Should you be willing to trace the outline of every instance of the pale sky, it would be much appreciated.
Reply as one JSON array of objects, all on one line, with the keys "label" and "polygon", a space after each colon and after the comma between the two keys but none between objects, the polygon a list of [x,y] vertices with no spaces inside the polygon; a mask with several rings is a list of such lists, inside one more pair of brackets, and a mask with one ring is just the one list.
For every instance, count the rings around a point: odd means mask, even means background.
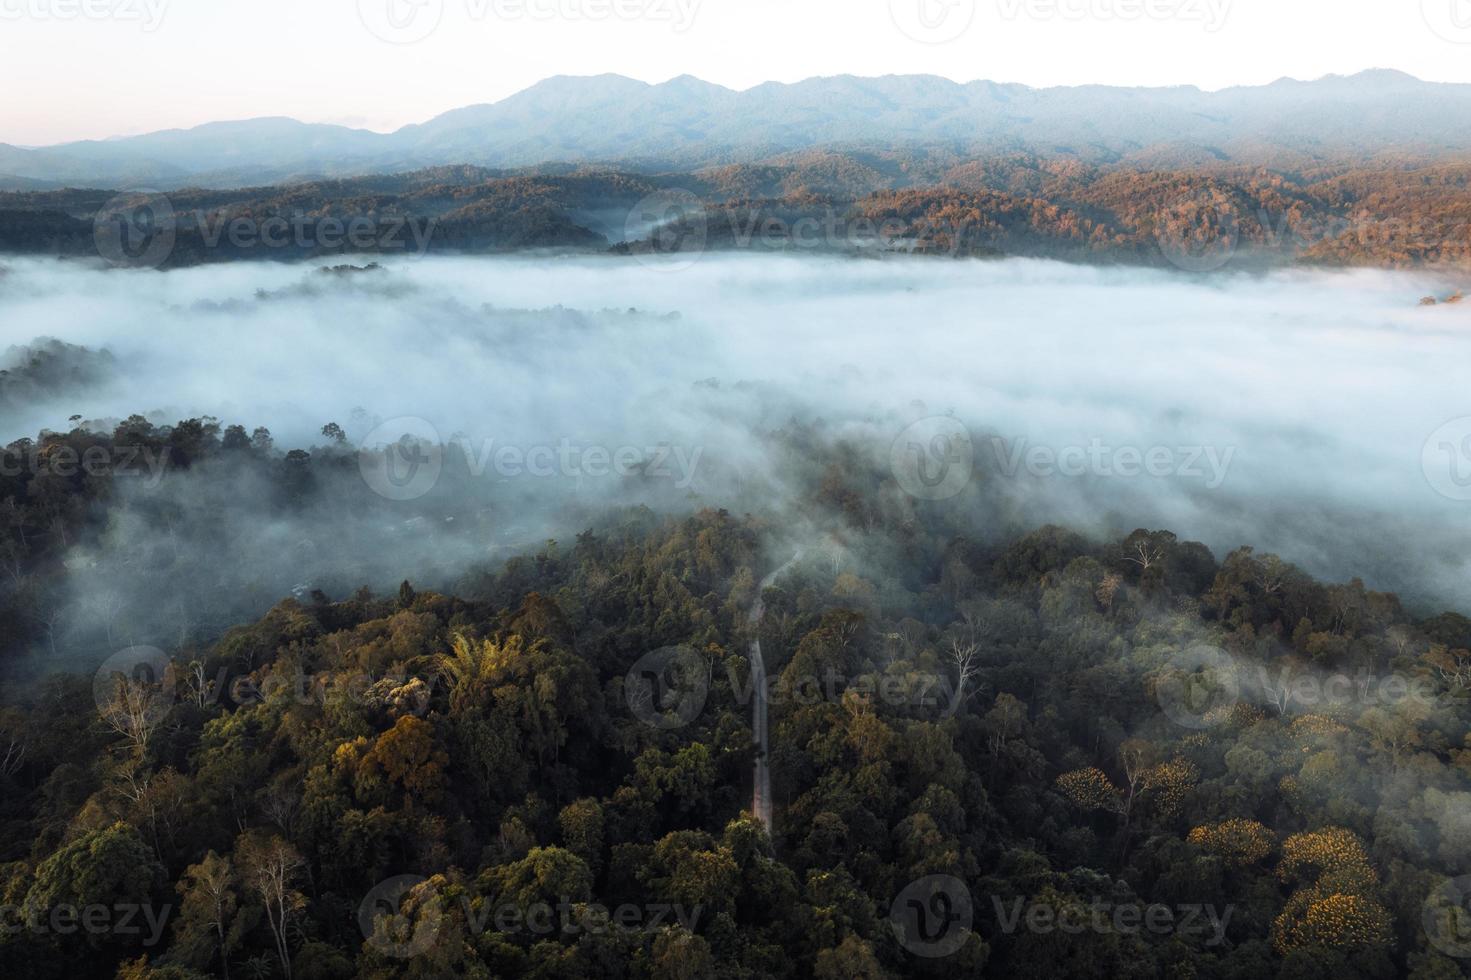
[{"label": "pale sky", "polygon": [[38,145],[269,115],[387,130],[460,106],[500,99],[550,75],[614,72],[653,82],[688,73],[733,88],[833,74],[933,73],[963,82],[979,78],[1038,85],[1097,83],[1132,85],[1192,84],[1211,89],[1383,67],[1400,69],[1430,80],[1471,82],[1471,0],[0,0],[0,143]]}]

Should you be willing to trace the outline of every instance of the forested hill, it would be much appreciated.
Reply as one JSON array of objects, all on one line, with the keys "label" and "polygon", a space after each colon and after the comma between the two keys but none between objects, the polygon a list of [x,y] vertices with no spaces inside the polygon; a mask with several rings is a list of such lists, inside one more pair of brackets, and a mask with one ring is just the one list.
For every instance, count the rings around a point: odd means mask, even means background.
[{"label": "forested hill", "polygon": [[[406,582],[393,593],[287,598],[257,622],[155,654],[132,649],[98,674],[61,674],[9,692],[0,720],[0,892],[9,918],[0,940],[7,976],[169,978],[210,976],[683,978],[957,976],[1456,977],[1465,951],[1445,883],[1471,871],[1471,752],[1464,695],[1471,678],[1471,621],[1452,613],[1422,620],[1360,583],[1321,585],[1273,555],[1245,548],[1221,557],[1163,530],[1096,542],[1054,525],[1002,542],[957,532],[940,507],[886,496],[878,477],[830,459],[811,503],[831,518],[806,541],[802,558],[766,592],[758,632],[770,677],[773,835],[748,816],[753,758],[747,651],[757,583],[792,556],[790,530],[770,515],[616,509],[576,536],[463,578],[448,595]],[[58,930],[48,912],[59,907],[137,913],[137,929]],[[226,433],[234,452],[267,454],[240,430]],[[210,435],[193,428],[175,441],[199,447]]]},{"label": "forested hill", "polygon": [[651,173],[559,167],[520,172],[448,167],[396,175],[220,191],[193,189],[152,195],[90,190],[0,192],[0,253],[132,261],[98,237],[120,213],[130,221],[146,212],[147,227],[128,227],[128,238],[150,242],[166,232],[168,249],[145,252],[148,264],[166,268],[240,259],[288,260],[350,254],[484,253],[539,248],[627,252],[723,250],[864,253],[904,251],[953,256],[1035,256],[1212,271],[1225,265],[1448,266],[1465,269],[1471,223],[1471,164],[1463,158],[1435,162],[1409,157],[1387,162],[1350,158],[1277,169],[1205,162],[1187,167],[1063,161],[1024,154],[976,157],[941,150],[814,153],[692,171]]}]

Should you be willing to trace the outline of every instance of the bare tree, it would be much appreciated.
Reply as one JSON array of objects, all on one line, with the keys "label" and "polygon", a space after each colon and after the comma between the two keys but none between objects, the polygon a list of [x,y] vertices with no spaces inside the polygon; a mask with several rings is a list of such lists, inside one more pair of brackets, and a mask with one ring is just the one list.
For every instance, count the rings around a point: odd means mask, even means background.
[{"label": "bare tree", "polygon": [[1163,550],[1151,542],[1145,539],[1139,539],[1135,544],[1131,554],[1126,555],[1126,560],[1140,566],[1141,574],[1146,573],[1163,559]]},{"label": "bare tree", "polygon": [[1471,652],[1463,649],[1449,649],[1436,643],[1427,658],[1432,662],[1439,677],[1456,696],[1471,688]]},{"label": "bare tree", "polygon": [[115,646],[115,640],[113,630],[114,624],[124,608],[125,604],[123,597],[114,590],[100,590],[92,593],[89,598],[87,604],[103,619],[108,646]]},{"label": "bare tree", "polygon": [[16,711],[8,710],[0,714],[0,775],[11,778],[18,773],[24,762],[29,745],[29,734],[24,715]]},{"label": "bare tree", "polygon": [[1406,656],[1415,640],[1415,636],[1413,628],[1403,624],[1397,624],[1386,631],[1385,636],[1391,643],[1399,656]]},{"label": "bare tree", "polygon": [[58,629],[62,628],[64,622],[65,610],[63,606],[58,605],[47,609],[33,607],[29,613],[30,618],[44,628],[52,657],[58,657],[57,636]]},{"label": "bare tree", "polygon": [[295,818],[301,803],[301,796],[283,781],[277,779],[264,795],[262,801],[262,813],[287,836],[291,835]]},{"label": "bare tree", "polygon": [[305,897],[293,887],[306,865],[300,853],[287,841],[279,837],[251,833],[244,836],[237,846],[236,852],[242,877],[248,886],[261,900],[285,977],[289,980],[293,974],[288,938],[289,923],[305,905]]},{"label": "bare tree", "polygon": [[959,604],[957,610],[966,628],[968,639],[974,642],[983,643],[997,636],[1002,630],[1002,615],[999,604],[991,600],[980,598],[971,598]]},{"label": "bare tree", "polygon": [[1273,595],[1280,591],[1285,584],[1287,576],[1288,565],[1275,555],[1267,555],[1255,563],[1253,581],[1266,595]]},{"label": "bare tree", "polygon": [[965,702],[967,684],[980,673],[980,669],[976,661],[980,646],[973,642],[963,642],[956,638],[952,638],[950,644],[950,660],[956,670],[957,677],[955,698],[957,707]]},{"label": "bare tree", "polygon": [[[112,675],[109,696],[100,706],[100,714],[107,725],[130,743],[137,757],[141,758],[151,737],[167,716],[170,701],[165,692],[168,688],[169,680],[167,676],[163,679],[164,689],[151,679],[117,672]],[[171,664],[165,673],[173,671]]]},{"label": "bare tree", "polygon": [[213,691],[206,672],[205,664],[199,660],[193,660],[188,664],[185,674],[185,682],[189,695],[189,699],[201,708],[206,707],[212,697]]}]

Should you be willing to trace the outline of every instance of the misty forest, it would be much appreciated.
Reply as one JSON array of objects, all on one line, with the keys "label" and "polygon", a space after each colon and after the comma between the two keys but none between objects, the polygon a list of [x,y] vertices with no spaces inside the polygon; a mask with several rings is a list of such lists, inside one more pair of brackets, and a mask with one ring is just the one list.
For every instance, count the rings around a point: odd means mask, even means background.
[{"label": "misty forest", "polygon": [[[1392,72],[1227,92],[944,87],[938,79],[820,80],[825,124],[799,85],[755,93],[567,78],[394,135],[239,126],[40,149],[0,146],[0,971],[5,978],[593,978],[653,980],[951,977],[1447,980],[1471,975],[1471,411],[1467,402],[1471,94]],[[617,153],[598,119],[636,102],[656,134]]]}]

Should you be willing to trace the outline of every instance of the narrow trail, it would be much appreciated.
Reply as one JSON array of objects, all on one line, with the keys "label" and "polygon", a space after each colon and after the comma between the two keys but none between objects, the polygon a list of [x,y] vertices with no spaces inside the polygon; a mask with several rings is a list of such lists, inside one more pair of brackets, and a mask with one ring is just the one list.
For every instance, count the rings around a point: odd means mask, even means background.
[{"label": "narrow trail", "polygon": [[759,626],[765,612],[763,592],[802,558],[802,551],[798,550],[792,558],[761,581],[756,597],[749,610],[748,621],[754,632],[749,651],[752,668],[752,682],[754,692],[752,726],[754,743],[757,749],[753,778],[752,812],[762,823],[770,835],[773,827],[770,782],[768,708],[766,674],[759,638]]}]

